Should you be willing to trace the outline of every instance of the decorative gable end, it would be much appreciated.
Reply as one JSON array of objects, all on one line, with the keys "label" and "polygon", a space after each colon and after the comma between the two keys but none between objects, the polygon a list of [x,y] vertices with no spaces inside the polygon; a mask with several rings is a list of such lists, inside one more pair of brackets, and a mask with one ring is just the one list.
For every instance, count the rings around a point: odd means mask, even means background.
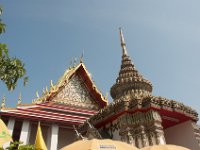
[{"label": "decorative gable end", "polygon": [[98,106],[95,100],[90,93],[88,88],[84,81],[79,75],[75,74],[69,79],[68,83],[66,83],[52,99],[51,101],[67,104],[72,105],[78,106],[91,108],[98,109]]},{"label": "decorative gable end", "polygon": [[99,92],[97,88],[93,82],[88,71],[83,63],[81,63],[75,67],[71,67],[65,71],[64,75],[60,78],[56,85],[53,85],[52,81],[51,84],[50,91],[46,90],[40,98],[38,93],[36,94],[37,98],[33,100],[33,103],[37,104],[54,102],[52,103],[54,103],[67,105],[71,107],[86,108],[86,109],[95,110],[99,110],[106,106],[108,104],[108,100]]}]

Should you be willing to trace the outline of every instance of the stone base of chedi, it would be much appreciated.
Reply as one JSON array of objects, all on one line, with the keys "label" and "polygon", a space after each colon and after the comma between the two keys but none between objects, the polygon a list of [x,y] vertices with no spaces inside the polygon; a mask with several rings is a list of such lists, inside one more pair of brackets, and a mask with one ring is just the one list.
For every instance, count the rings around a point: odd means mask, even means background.
[{"label": "stone base of chedi", "polygon": [[[102,136],[102,138],[110,138],[116,140],[121,140],[126,142],[139,148],[155,145],[169,144],[173,144],[183,146],[195,150],[200,149],[200,130],[196,123],[197,123],[198,119],[198,114],[194,109],[174,100],[170,100],[162,97],[153,96],[152,93],[153,86],[149,80],[143,78],[143,77],[138,71],[135,67],[130,58],[127,51],[125,42],[121,28],[120,31],[120,35],[122,50],[122,59],[121,68],[115,84],[111,88],[111,95],[114,101],[108,105],[101,110],[95,115],[90,118],[89,121],[94,127]],[[86,123],[79,128],[80,132],[92,138],[96,137],[93,131],[89,135],[88,123]]]}]

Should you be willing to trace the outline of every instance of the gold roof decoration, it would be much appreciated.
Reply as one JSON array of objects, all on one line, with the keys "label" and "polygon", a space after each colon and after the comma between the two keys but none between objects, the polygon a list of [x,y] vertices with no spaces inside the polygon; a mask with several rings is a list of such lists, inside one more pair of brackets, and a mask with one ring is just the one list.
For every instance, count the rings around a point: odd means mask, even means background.
[{"label": "gold roof decoration", "polygon": [[22,103],[22,96],[21,91],[18,98],[18,100],[17,105],[21,105]]},{"label": "gold roof decoration", "polygon": [[151,94],[153,87],[150,81],[146,79],[143,78],[143,77],[138,71],[135,67],[130,58],[127,51],[126,45],[122,31],[121,27],[120,30],[120,38],[122,50],[122,57],[121,70],[120,68],[118,79],[117,77],[116,82],[111,88],[111,92],[110,90],[111,95],[114,100],[119,99],[120,99],[126,95],[130,95],[131,97],[138,98],[142,98],[147,97]]},{"label": "gold roof decoration", "polygon": [[84,59],[84,49],[83,51],[80,58],[80,63],[83,63],[84,61],[83,57]]},{"label": "gold roof decoration", "polygon": [[4,94],[3,96],[1,105],[1,109],[5,108],[6,106],[6,98]]},{"label": "gold roof decoration", "polygon": [[40,98],[38,91],[36,91],[36,97],[39,98]]},{"label": "gold roof decoration", "polygon": [[[50,91],[46,86],[46,90],[42,90],[44,91],[42,96],[40,98],[38,93],[37,95],[37,98],[33,100],[33,103],[41,103],[49,101],[51,101],[51,100],[59,91],[61,89],[66,85],[74,74],[80,69],[84,72],[81,72],[85,75],[82,75],[88,79],[89,79],[90,84],[90,88],[92,88],[91,92],[95,92],[94,93],[98,98],[98,100],[103,101],[99,103],[103,103],[102,105],[104,106],[108,104],[108,102],[107,100],[97,88],[93,81],[92,80],[90,74],[86,68],[83,62],[81,62],[77,65],[74,64],[77,62],[74,62],[71,67],[68,68],[64,73],[64,74],[58,81],[55,85],[53,83],[51,79],[50,86]],[[65,103],[64,101],[63,103]],[[68,104],[67,102],[66,104]]]}]

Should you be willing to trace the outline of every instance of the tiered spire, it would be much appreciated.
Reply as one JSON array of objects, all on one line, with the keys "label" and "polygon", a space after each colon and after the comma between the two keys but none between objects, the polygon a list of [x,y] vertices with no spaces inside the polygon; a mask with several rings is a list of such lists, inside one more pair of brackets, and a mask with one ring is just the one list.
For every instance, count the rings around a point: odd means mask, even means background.
[{"label": "tiered spire", "polygon": [[121,68],[119,72],[119,75],[117,79],[115,84],[111,87],[111,95],[115,101],[115,99],[118,99],[124,97],[129,96],[137,98],[142,98],[151,95],[152,90],[152,86],[151,82],[143,78],[143,76],[139,74],[139,73],[132,62],[129,56],[128,55],[126,46],[123,34],[121,28],[119,28],[120,32],[120,36],[122,51],[122,59]]}]

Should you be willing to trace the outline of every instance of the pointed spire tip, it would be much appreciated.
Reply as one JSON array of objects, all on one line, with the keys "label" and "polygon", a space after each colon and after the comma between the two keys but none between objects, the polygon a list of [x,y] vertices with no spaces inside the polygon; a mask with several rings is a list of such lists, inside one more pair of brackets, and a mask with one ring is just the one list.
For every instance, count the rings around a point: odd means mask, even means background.
[{"label": "pointed spire tip", "polygon": [[119,29],[120,31],[120,37],[121,45],[123,53],[123,55],[127,55],[127,52],[125,40],[123,34],[121,26]]},{"label": "pointed spire tip", "polygon": [[81,55],[80,62],[81,63],[83,63],[84,54],[84,50],[83,50]]}]

